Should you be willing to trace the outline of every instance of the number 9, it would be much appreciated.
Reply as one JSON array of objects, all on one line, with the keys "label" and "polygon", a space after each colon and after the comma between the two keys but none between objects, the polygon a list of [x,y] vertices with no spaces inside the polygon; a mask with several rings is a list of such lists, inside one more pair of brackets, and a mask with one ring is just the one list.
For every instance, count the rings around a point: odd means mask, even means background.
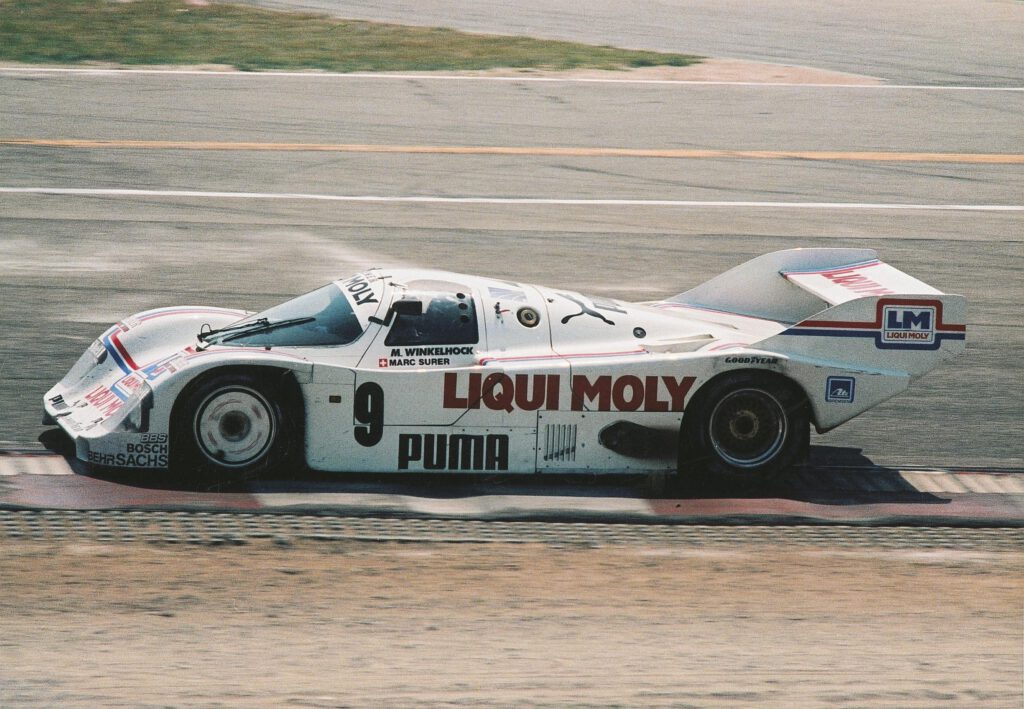
[{"label": "number 9", "polygon": [[368,425],[358,426],[354,429],[354,436],[356,441],[363,446],[371,447],[380,442],[383,434],[383,421],[384,395],[383,390],[379,384],[372,382],[368,382],[361,385],[356,389],[354,405],[354,417],[357,422]]}]

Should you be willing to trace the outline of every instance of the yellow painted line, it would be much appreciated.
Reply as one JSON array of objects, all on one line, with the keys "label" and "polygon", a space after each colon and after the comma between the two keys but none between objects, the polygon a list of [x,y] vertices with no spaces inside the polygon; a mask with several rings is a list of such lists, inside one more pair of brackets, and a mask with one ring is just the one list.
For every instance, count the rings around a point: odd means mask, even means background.
[{"label": "yellow painted line", "polygon": [[788,151],[766,150],[676,149],[649,149],[586,147],[416,145],[293,143],[198,141],[102,140],[78,139],[0,139],[0,146],[11,146],[80,149],[192,150],[201,151],[323,152],[457,155],[541,156],[558,157],[630,157],[634,158],[796,160],[923,163],[1019,164],[1024,164],[1024,154],[855,151]]}]

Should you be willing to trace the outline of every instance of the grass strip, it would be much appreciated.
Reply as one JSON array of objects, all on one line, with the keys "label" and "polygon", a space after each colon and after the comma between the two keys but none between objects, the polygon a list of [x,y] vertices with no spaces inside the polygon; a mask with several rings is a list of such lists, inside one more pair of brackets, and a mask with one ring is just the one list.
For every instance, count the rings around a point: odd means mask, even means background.
[{"label": "grass strip", "polygon": [[615,69],[663,65],[682,66],[698,62],[700,57],[507,36],[472,34],[441,28],[427,28],[330,18],[322,15],[287,13],[223,4],[198,5],[178,0],[0,0],[0,60],[39,63],[111,62],[130,65],[166,65],[217,64],[252,71],[275,69],[316,69],[340,72],[376,71],[480,70],[500,67],[563,70],[578,68]]}]

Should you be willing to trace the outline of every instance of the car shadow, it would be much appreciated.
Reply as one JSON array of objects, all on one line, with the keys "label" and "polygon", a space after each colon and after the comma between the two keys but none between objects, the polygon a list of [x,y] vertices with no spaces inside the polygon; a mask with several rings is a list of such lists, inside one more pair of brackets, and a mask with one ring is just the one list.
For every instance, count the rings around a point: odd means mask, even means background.
[{"label": "car shadow", "polygon": [[200,487],[185,484],[169,472],[137,469],[119,469],[88,466],[74,459],[73,444],[57,429],[42,434],[38,439],[47,449],[66,457],[76,474],[122,485],[148,489],[237,493],[280,493],[303,494],[341,493],[395,495],[439,499],[454,499],[488,496],[525,496],[658,499],[779,499],[838,506],[880,503],[947,504],[950,500],[917,489],[895,469],[874,464],[860,449],[812,445],[807,463],[756,489],[741,492],[713,482],[689,480],[684,476],[620,474],[534,474],[530,475],[463,473],[324,473],[297,466],[286,476]]}]

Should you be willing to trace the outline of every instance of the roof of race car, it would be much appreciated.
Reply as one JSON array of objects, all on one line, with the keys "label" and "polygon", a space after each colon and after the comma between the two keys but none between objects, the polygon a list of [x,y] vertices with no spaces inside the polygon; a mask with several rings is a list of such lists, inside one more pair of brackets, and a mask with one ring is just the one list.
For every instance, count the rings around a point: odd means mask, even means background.
[{"label": "roof of race car", "polygon": [[583,345],[589,348],[615,347],[625,342],[634,347],[642,344],[648,349],[677,349],[676,345],[687,344],[682,349],[690,350],[716,342],[743,345],[777,333],[783,328],[776,322],[701,309],[667,301],[636,303],[585,295],[569,290],[433,269],[400,268],[396,269],[371,269],[337,282],[350,296],[359,317],[384,314],[378,307],[386,307],[393,301],[405,296],[429,300],[431,293],[453,293],[465,291],[480,302],[482,312],[488,317],[501,319],[514,314],[524,307],[534,308],[549,318],[552,345],[556,351]]}]

